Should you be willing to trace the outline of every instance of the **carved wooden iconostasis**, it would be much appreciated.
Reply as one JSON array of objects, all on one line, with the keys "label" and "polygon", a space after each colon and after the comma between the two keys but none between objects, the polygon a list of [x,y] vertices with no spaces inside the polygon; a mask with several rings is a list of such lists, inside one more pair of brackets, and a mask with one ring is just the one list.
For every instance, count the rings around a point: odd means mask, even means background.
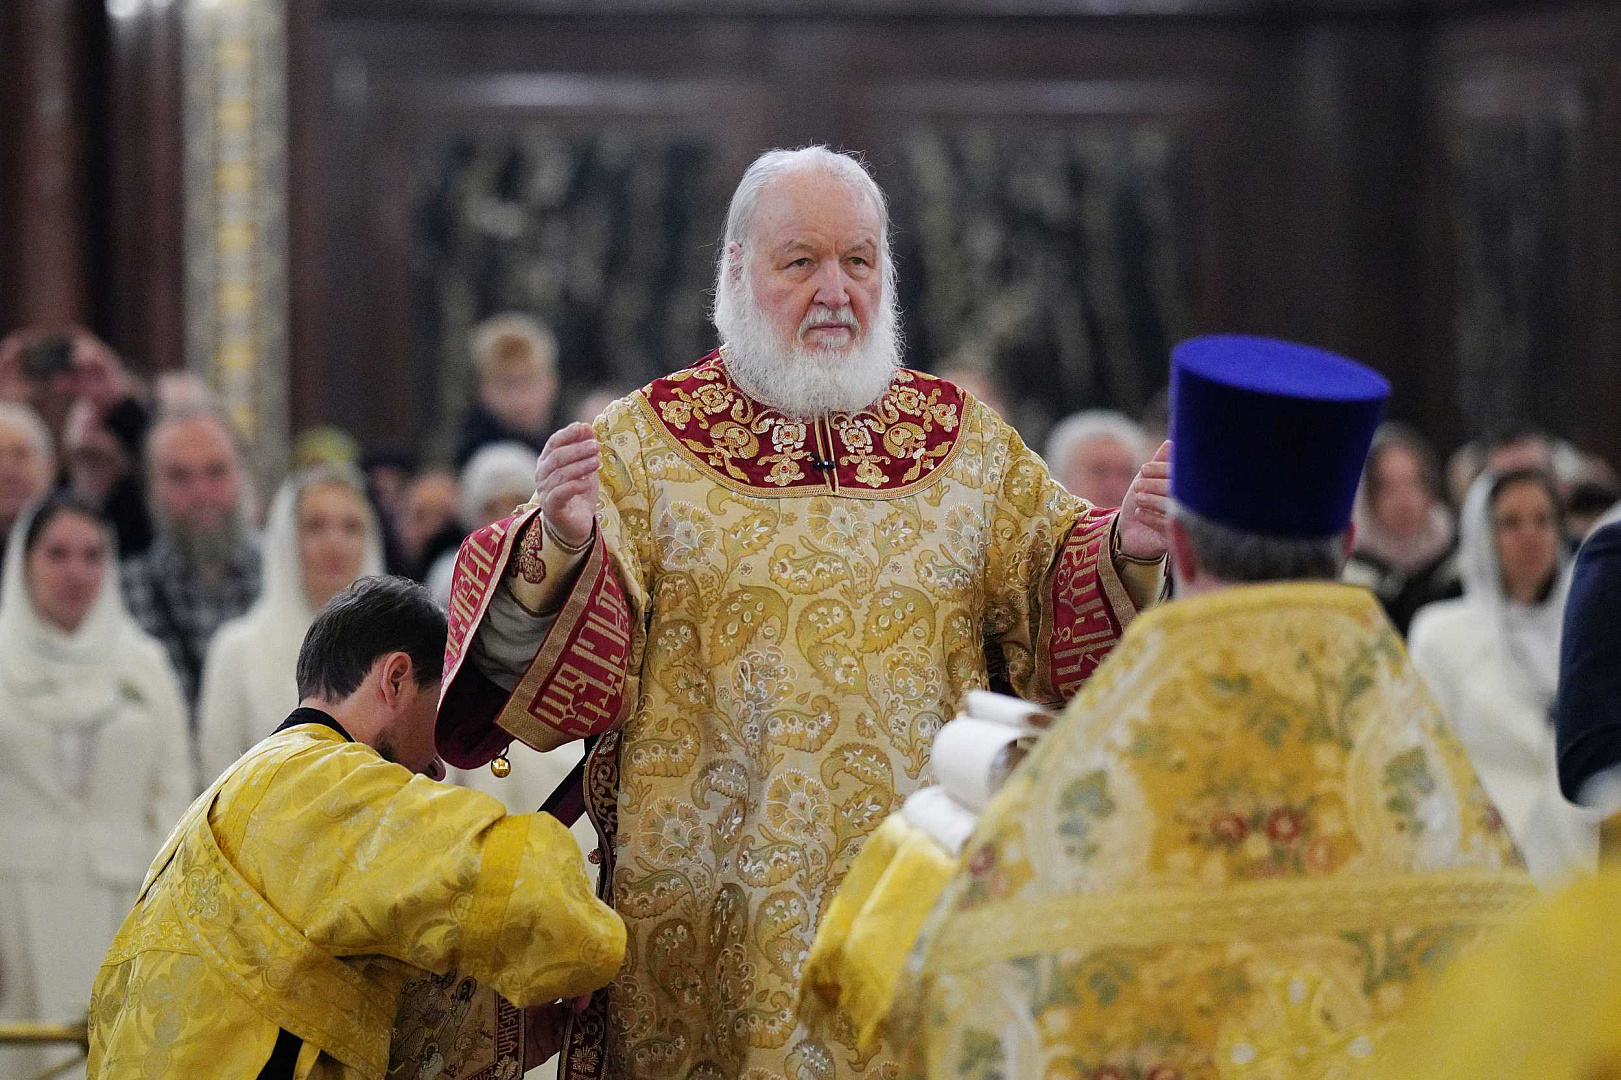
[{"label": "carved wooden iconostasis", "polygon": [[[1198,324],[1201,288],[1201,245],[1236,228],[1221,206],[1220,183],[1234,155],[1207,135],[1237,124],[1238,86],[1257,52],[1219,32],[1165,43],[1152,27],[1122,35],[1067,23],[957,19],[922,28],[861,20],[535,20],[535,26],[459,24],[460,48],[444,49],[446,26],[380,21],[367,10],[328,22],[324,34],[335,74],[320,149],[302,148],[318,197],[297,211],[329,284],[294,291],[295,351],[335,357],[326,369],[295,371],[296,398],[319,404],[309,417],[357,416],[363,441],[408,431],[439,447],[468,393],[466,332],[481,317],[513,306],[541,316],[557,330],[567,392],[577,396],[602,383],[626,390],[695,359],[715,343],[707,312],[726,200],[742,169],[762,148],[819,142],[863,152],[891,198],[909,362],[982,369],[1001,377],[1025,433],[1039,437],[1063,402],[1140,409],[1161,388],[1168,345]],[[1188,44],[1204,57],[1173,81],[1157,73]]]},{"label": "carved wooden iconostasis", "polygon": [[[716,0],[200,0],[185,4],[117,0],[54,47],[0,57],[5,119],[52,89],[37,55],[75,56],[96,94],[65,97],[74,145],[24,124],[1,124],[0,226],[27,242],[4,250],[0,268],[29,284],[0,297],[8,321],[76,311],[147,371],[187,364],[221,385],[268,474],[292,429],[337,421],[369,445],[438,449],[468,390],[465,330],[486,313],[520,306],[555,325],[570,395],[600,383],[626,388],[694,359],[714,341],[705,317],[726,196],[761,148],[819,142],[864,152],[893,200],[904,320],[913,364],[994,369],[1009,389],[1014,419],[1037,443],[1056,410],[1099,404],[1137,412],[1162,382],[1168,343],[1191,332],[1240,329],[1310,340],[1367,360],[1393,378],[1395,411],[1450,445],[1507,424],[1532,421],[1621,459],[1621,7],[1597,0],[1181,0],[1173,13],[1160,0]],[[18,0],[5,17],[24,45],[48,39],[50,0]],[[57,259],[38,226],[47,210],[81,222],[88,240]],[[65,169],[85,182],[52,194],[35,175]]]}]

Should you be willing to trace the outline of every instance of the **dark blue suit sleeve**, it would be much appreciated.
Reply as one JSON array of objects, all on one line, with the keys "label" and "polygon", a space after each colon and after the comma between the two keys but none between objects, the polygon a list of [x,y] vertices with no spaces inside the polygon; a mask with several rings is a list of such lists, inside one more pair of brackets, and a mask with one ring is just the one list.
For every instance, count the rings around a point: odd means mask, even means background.
[{"label": "dark blue suit sleeve", "polygon": [[1621,763],[1621,522],[1603,528],[1586,541],[1578,556],[1564,622],[1558,696],[1555,710],[1560,784],[1566,797],[1573,799],[1592,776]]}]

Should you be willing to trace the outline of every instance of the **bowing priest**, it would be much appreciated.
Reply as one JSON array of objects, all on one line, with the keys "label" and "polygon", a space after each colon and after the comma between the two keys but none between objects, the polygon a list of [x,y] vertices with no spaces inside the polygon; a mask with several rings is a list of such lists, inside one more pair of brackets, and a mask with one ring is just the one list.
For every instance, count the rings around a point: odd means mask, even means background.
[{"label": "bowing priest", "polygon": [[546,1003],[587,993],[607,982],[621,962],[625,932],[619,917],[590,894],[579,850],[567,829],[547,814],[511,815],[492,797],[437,781],[433,731],[446,621],[421,586],[395,578],[370,577],[339,593],[313,621],[296,663],[301,705],[278,730],[234,763],[186,812],[153,864],[137,901],[101,966],[90,1001],[90,1078],[211,1077],[231,1080],[381,1080],[390,1069],[390,1040],[402,985],[414,975],[458,969],[532,1010],[529,1020],[534,1059],[546,1057],[548,1029],[568,1008]]},{"label": "bowing priest", "polygon": [[848,1031],[814,1036],[798,1025],[793,994],[820,916],[855,855],[883,818],[926,779],[931,738],[969,690],[987,686],[989,648],[1020,695],[1053,704],[1072,696],[1162,586],[1168,467],[1162,457],[1146,466],[1121,509],[1094,507],[1066,493],[1011,428],[957,385],[902,367],[885,196],[856,159],[815,147],[763,154],[746,172],[731,202],[719,266],[714,321],[725,342],[719,350],[609,406],[593,426],[575,425],[552,438],[537,463],[537,497],[512,517],[471,535],[460,552],[451,606],[451,641],[437,745],[451,765],[479,768],[517,739],[540,750],[592,738],[583,792],[600,833],[604,894],[628,922],[627,965],[575,1024],[560,1071],[565,1078],[848,1078],[886,1075],[889,1063],[857,1051]]},{"label": "bowing priest", "polygon": [[[954,1080],[1013,1077],[1169,1080],[1313,1080],[1350,1076],[1389,1052],[1411,1000],[1481,933],[1534,895],[1517,850],[1373,594],[1338,582],[1359,473],[1389,387],[1376,373],[1332,353],[1265,339],[1224,336],[1187,341],[1172,355],[1173,570],[1178,598],[1135,620],[1111,656],[988,803],[955,860],[927,850],[931,827],[892,821],[854,869],[808,965],[807,997],[837,1003],[864,1032],[882,1036],[901,1061],[900,1077]],[[898,889],[885,851],[894,865],[918,868]]]}]

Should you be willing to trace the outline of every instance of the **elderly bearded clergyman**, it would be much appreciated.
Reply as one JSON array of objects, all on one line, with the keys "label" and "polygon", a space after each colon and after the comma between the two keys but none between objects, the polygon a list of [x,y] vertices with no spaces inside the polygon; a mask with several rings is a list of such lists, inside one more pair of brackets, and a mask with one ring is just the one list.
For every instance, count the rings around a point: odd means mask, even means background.
[{"label": "elderly bearded clergyman", "polygon": [[969,690],[987,685],[989,650],[1020,694],[1050,704],[1072,695],[1162,583],[1168,466],[1163,453],[1144,468],[1120,510],[1095,508],[1065,493],[1012,429],[954,384],[901,367],[885,197],[856,159],[817,147],[763,154],[746,172],[729,209],[713,318],[725,344],[713,354],[611,405],[593,427],[574,425],[551,439],[537,463],[535,498],[514,516],[471,536],[460,553],[451,611],[450,663],[437,738],[446,761],[473,768],[497,758],[515,738],[543,750],[580,738],[594,738],[583,789],[602,840],[602,882],[629,929],[627,960],[616,981],[573,1026],[563,1077],[839,1078],[890,1075],[888,1062],[859,1055],[849,1034],[813,1038],[795,1019],[795,986],[821,914],[868,834],[924,780],[931,737]]}]

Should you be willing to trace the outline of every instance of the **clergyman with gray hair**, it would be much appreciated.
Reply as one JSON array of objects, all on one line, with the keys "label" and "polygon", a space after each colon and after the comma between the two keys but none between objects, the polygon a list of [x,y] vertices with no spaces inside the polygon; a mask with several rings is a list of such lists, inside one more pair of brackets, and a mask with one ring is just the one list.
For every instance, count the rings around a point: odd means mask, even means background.
[{"label": "clergyman with gray hair", "polygon": [[853,1080],[891,1068],[858,1052],[852,1034],[813,1035],[799,1025],[793,1003],[801,966],[828,898],[883,815],[925,781],[931,737],[971,690],[988,686],[987,648],[1004,658],[1007,682],[1027,697],[1055,704],[1071,696],[1162,586],[1169,468],[1163,459],[1145,466],[1119,510],[1097,508],[1065,492],[1006,422],[952,382],[904,368],[886,198],[859,158],[815,147],[762,154],[738,184],[720,244],[713,317],[722,347],[553,436],[535,464],[535,496],[519,512],[473,534],[461,548],[449,607],[451,656],[437,734],[440,753],[457,768],[496,764],[515,738],[539,750],[592,738],[581,794],[601,834],[602,879],[629,928],[628,964],[572,1028],[562,1075],[622,1078],[800,1076]]},{"label": "clergyman with gray hair", "polygon": [[[953,853],[904,813],[887,825],[832,906],[806,984],[902,1061],[901,1075],[934,1080],[1065,1075],[1099,1077],[1346,1076],[1396,1042],[1405,1014],[1388,1006],[1387,956],[1399,950],[1403,996],[1426,990],[1459,952],[1532,894],[1533,886],[1454,735],[1372,593],[1337,581],[1348,547],[1353,496],[1390,384],[1351,359],[1299,344],[1228,334],[1181,343],[1172,356],[1173,516],[1170,551],[1178,598],[1147,612],[1128,629],[1118,649],[986,802],[960,852]],[[906,883],[902,904],[886,886],[897,876]]]}]

